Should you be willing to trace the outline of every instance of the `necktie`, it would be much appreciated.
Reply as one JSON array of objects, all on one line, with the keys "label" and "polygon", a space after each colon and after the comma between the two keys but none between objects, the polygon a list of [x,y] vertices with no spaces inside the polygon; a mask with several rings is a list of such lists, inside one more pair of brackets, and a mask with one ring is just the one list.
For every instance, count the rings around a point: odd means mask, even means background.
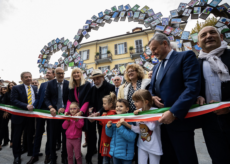
[{"label": "necktie", "polygon": [[161,65],[160,69],[156,78],[155,87],[157,96],[160,96],[160,83],[163,76],[164,68],[164,66],[166,59],[164,59],[161,64]]},{"label": "necktie", "polygon": [[115,91],[116,93],[116,97],[118,93],[118,88],[117,87]]},{"label": "necktie", "polygon": [[28,100],[28,104],[31,105],[32,105],[32,99],[31,88],[32,87],[28,86],[28,95],[27,96]]},{"label": "necktie", "polygon": [[63,83],[58,83],[58,96],[57,109],[58,111],[61,107],[62,109],[62,95],[61,84]]}]

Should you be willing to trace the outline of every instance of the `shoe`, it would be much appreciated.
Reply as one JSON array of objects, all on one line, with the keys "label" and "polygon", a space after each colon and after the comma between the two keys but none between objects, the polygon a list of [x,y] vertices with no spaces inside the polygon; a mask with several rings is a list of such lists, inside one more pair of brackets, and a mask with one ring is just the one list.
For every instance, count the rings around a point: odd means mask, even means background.
[{"label": "shoe", "polygon": [[56,147],[56,151],[60,150],[61,146],[61,144],[57,144]]},{"label": "shoe", "polygon": [[68,162],[67,158],[62,158],[61,161],[61,163],[66,164],[68,164]]},{"label": "shoe", "polygon": [[19,157],[15,158],[13,164],[21,164],[21,159],[22,158]]},{"label": "shoe", "polygon": [[0,148],[0,152],[2,149],[3,148]]},{"label": "shoe", "polygon": [[39,160],[38,156],[34,156],[36,157],[31,157],[30,161],[26,163],[29,164],[33,164]]},{"label": "shoe", "polygon": [[45,156],[45,159],[44,164],[46,164],[50,163],[51,159],[50,160],[50,155],[46,155],[48,156]]},{"label": "shoe", "polygon": [[83,148],[87,147],[87,142],[85,142],[82,146]]}]

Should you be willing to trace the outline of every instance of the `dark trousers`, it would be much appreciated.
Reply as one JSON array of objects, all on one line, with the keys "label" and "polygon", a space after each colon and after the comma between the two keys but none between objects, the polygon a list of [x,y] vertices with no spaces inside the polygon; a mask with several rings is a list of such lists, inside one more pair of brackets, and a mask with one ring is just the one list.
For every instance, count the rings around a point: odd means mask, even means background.
[{"label": "dark trousers", "polygon": [[9,141],[9,132],[8,127],[9,119],[9,115],[8,118],[3,118],[3,111],[0,115],[0,145],[2,145],[2,141],[4,138],[4,143],[8,143]]},{"label": "dark trousers", "polygon": [[[61,130],[62,129],[57,129],[57,135],[56,140],[56,144],[61,144],[62,140],[61,142],[61,135],[62,137]],[[62,127],[62,122],[60,120],[58,123],[59,124],[57,125]]]},{"label": "dark trousers", "polygon": [[57,156],[56,158],[56,149],[57,133],[58,129],[61,129],[62,139],[62,148],[61,157],[64,158],[62,159],[67,158],[66,141],[66,136],[65,131],[67,131],[63,129],[61,125],[63,124],[64,120],[59,120],[52,119],[48,120],[48,121],[50,125],[50,146],[51,158],[52,160],[56,160]]},{"label": "dark trousers", "polygon": [[28,117],[24,117],[23,121],[19,124],[14,124],[14,128],[13,147],[13,154],[15,158],[21,156],[21,138],[23,131],[24,129],[26,133],[23,135],[26,135],[26,142],[28,153],[32,155],[33,151],[33,138],[35,126],[35,119],[33,118]]},{"label": "dark trousers", "polygon": [[230,113],[226,114],[217,116],[217,120],[220,127],[222,133],[223,133],[225,140],[225,141],[228,146],[230,151]]},{"label": "dark trousers", "polygon": [[97,124],[98,130],[98,137],[99,135],[98,144],[98,164],[102,164],[103,160],[103,158],[99,152],[101,137],[102,126],[100,125],[98,121],[96,121],[92,123],[88,122],[88,127],[87,136],[88,134],[87,143],[87,150],[86,159],[87,161],[91,161],[92,160],[92,156],[93,156],[96,149],[97,141],[96,126]]},{"label": "dark trousers", "polygon": [[34,141],[33,153],[33,157],[38,156],[40,151],[41,143],[43,134],[45,130],[45,122],[47,122],[47,139],[45,150],[45,154],[48,155],[50,155],[50,146],[49,148],[50,140],[50,134],[48,132],[49,132],[51,128],[50,127],[50,122],[46,119],[40,118],[36,118],[36,129]]}]

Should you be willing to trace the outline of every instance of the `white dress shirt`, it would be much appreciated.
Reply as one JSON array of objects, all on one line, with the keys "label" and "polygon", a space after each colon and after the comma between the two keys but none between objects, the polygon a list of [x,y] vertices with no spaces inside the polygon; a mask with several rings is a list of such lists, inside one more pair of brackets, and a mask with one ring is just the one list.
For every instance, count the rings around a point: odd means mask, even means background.
[{"label": "white dress shirt", "polygon": [[[32,87],[32,85],[29,85],[31,89],[32,99],[32,104],[34,104],[35,100],[35,95],[34,91]],[[27,97],[28,95],[28,86],[24,84],[26,91]]]},{"label": "white dress shirt", "polygon": [[[62,93],[63,94],[63,90],[64,80],[63,80],[60,86],[61,86],[61,89]],[[62,108],[64,108],[64,106],[63,99],[62,100]],[[57,88],[59,84],[59,83],[57,80]],[[62,96],[63,98],[63,96],[62,94]],[[57,110],[59,110],[58,108]]]},{"label": "white dress shirt", "polygon": [[[165,59],[167,60],[164,62],[164,69],[166,66],[168,61],[171,56],[172,52],[173,54],[173,48],[168,54]],[[159,69],[160,71],[161,65],[163,63],[161,63],[158,69],[157,75],[156,78],[158,77]]]},{"label": "white dress shirt", "polygon": [[204,60],[203,63],[203,73],[205,81],[205,91],[206,99],[206,103],[208,103],[212,100],[219,101],[221,101],[222,97],[221,88],[221,82],[217,74],[218,73],[213,72],[208,61]]}]

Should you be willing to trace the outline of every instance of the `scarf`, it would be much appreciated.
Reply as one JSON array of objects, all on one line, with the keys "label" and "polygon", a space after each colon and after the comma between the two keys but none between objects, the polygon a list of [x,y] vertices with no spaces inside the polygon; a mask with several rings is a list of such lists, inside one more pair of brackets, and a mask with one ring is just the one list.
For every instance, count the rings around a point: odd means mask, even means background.
[{"label": "scarf", "polygon": [[211,68],[218,76],[222,83],[223,82],[230,81],[230,77],[228,67],[223,63],[219,57],[222,55],[227,47],[227,42],[223,41],[221,42],[221,46],[213,50],[208,53],[206,53],[201,50],[199,54],[198,58],[202,59],[206,59],[209,63]]}]

